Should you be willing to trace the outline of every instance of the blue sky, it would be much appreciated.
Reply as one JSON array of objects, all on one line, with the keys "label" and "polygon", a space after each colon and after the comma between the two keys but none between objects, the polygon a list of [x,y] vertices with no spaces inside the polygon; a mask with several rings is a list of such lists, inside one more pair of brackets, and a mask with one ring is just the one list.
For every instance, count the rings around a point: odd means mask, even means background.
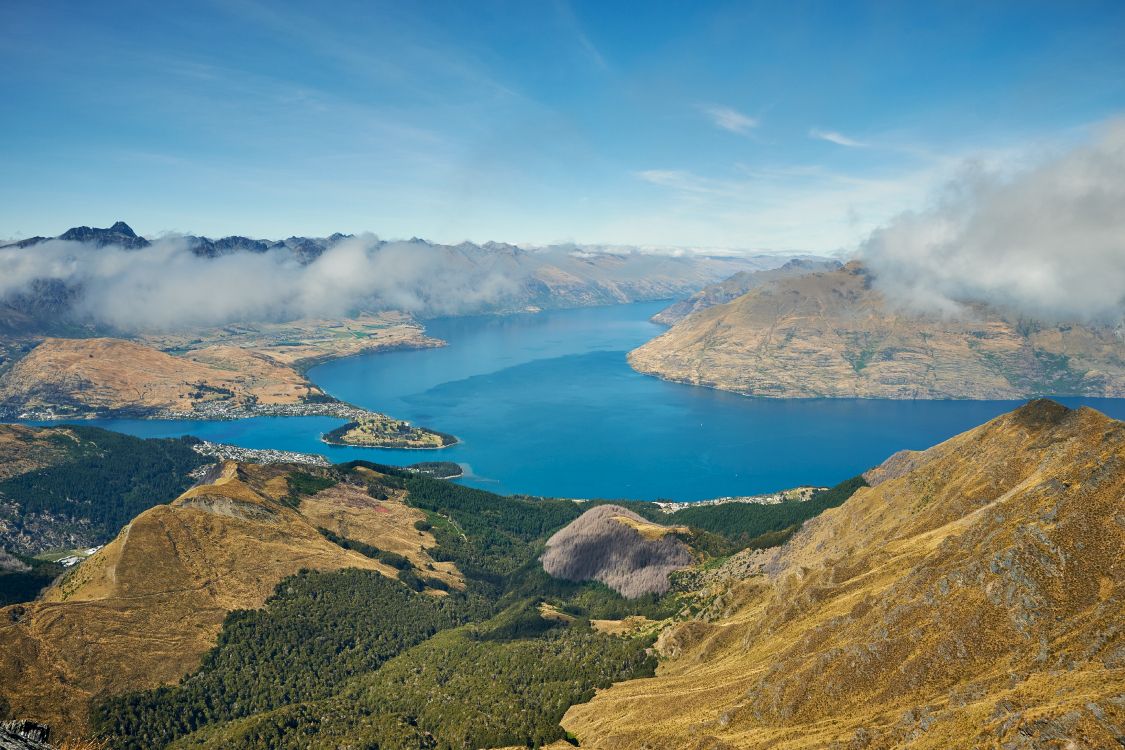
[{"label": "blue sky", "polygon": [[1125,111],[1125,2],[640,3],[578,2],[272,3],[238,0],[211,3],[45,2],[0,3],[0,165],[0,237],[58,233],[72,225],[129,221],[141,234],[174,231],[273,237],[367,231],[391,238],[421,236],[441,241],[579,242],[824,251],[850,247],[897,212],[922,206],[942,183],[974,160],[1006,170],[1090,137],[1091,129]]}]

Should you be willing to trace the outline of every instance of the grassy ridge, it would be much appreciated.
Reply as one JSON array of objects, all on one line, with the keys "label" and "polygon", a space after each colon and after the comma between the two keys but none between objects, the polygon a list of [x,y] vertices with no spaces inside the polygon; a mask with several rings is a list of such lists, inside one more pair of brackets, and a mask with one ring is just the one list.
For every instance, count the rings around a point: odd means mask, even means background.
[{"label": "grassy ridge", "polygon": [[[297,497],[334,481],[364,479],[373,498],[386,498],[391,491],[407,490],[406,502],[428,513],[425,525],[440,543],[431,555],[456,562],[469,581],[468,591],[440,597],[420,593],[407,577],[397,581],[369,571],[304,572],[282,582],[263,610],[230,613],[216,645],[197,670],[178,685],[112,698],[94,707],[94,726],[118,748],[313,748],[317,747],[446,748],[545,744],[565,737],[557,722],[570,705],[590,699],[594,689],[614,681],[652,674],[655,663],[647,652],[648,640],[601,634],[589,627],[589,619],[620,619],[635,613],[662,620],[681,608],[675,595],[627,600],[601,584],[558,581],[545,574],[537,561],[546,538],[590,507],[569,501],[504,497],[397,468],[354,461],[311,475],[294,471],[290,491]],[[691,508],[669,516],[645,507],[654,520],[687,524],[718,554],[739,548],[745,541],[779,533],[846,499],[863,481],[851,480],[808,501],[777,506],[738,505]],[[327,532],[332,541],[381,559],[380,550]],[[539,603],[547,601],[572,620],[543,619]]]}]

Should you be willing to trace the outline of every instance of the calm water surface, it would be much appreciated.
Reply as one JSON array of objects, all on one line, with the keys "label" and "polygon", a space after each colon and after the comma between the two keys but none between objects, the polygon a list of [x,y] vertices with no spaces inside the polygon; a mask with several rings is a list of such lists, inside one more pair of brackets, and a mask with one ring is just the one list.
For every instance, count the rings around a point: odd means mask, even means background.
[{"label": "calm water surface", "polygon": [[[647,320],[663,303],[640,304],[502,317],[475,317],[429,321],[427,331],[450,344],[444,348],[365,355],[332,362],[310,370],[309,377],[335,397],[459,436],[463,443],[440,451],[397,451],[325,445],[319,436],[341,423],[332,418],[258,418],[231,422],[99,420],[94,424],[145,437],[191,434],[216,442],[319,453],[336,462],[360,458],[399,465],[433,459],[457,461],[467,467],[465,483],[499,492],[561,496],[691,500],[775,490],[801,484],[832,484],[861,472],[902,448],[924,448],[1018,406],[1016,401],[760,400],[666,382],[634,373],[626,363],[624,354],[664,330]],[[1125,400],[1059,399],[1069,405],[1088,404],[1116,418],[1125,418]]]}]

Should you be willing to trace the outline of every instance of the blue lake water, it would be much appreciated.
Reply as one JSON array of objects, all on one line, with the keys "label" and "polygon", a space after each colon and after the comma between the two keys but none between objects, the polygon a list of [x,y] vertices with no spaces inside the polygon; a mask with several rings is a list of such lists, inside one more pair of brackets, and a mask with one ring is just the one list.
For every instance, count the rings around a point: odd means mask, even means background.
[{"label": "blue lake water", "polygon": [[[463,443],[440,451],[398,451],[325,445],[319,436],[342,422],[331,418],[259,418],[229,422],[97,420],[94,424],[145,437],[191,434],[216,442],[319,453],[336,462],[360,458],[396,465],[438,459],[460,462],[469,469],[465,483],[499,492],[557,496],[688,500],[771,491],[801,484],[833,484],[863,471],[903,448],[922,449],[1020,405],[1016,401],[765,400],[670,383],[633,372],[624,354],[664,330],[647,319],[663,304],[639,304],[501,317],[473,317],[428,321],[427,332],[449,342],[445,348],[364,355],[327,363],[311,370],[308,377],[337,398],[459,436]],[[1087,404],[1117,418],[1125,418],[1125,400],[1059,399],[1069,405]]]}]

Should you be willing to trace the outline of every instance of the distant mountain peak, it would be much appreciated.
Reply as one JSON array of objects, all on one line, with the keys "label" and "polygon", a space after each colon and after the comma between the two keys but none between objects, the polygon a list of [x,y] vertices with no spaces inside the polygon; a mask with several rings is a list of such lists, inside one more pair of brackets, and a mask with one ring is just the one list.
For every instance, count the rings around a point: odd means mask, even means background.
[{"label": "distant mountain peak", "polygon": [[94,228],[86,226],[73,227],[60,235],[57,239],[78,242],[91,243],[98,247],[103,247],[107,245],[118,245],[130,249],[147,247],[150,243],[145,239],[136,235],[132,228],[123,221],[118,221],[109,228]]}]

